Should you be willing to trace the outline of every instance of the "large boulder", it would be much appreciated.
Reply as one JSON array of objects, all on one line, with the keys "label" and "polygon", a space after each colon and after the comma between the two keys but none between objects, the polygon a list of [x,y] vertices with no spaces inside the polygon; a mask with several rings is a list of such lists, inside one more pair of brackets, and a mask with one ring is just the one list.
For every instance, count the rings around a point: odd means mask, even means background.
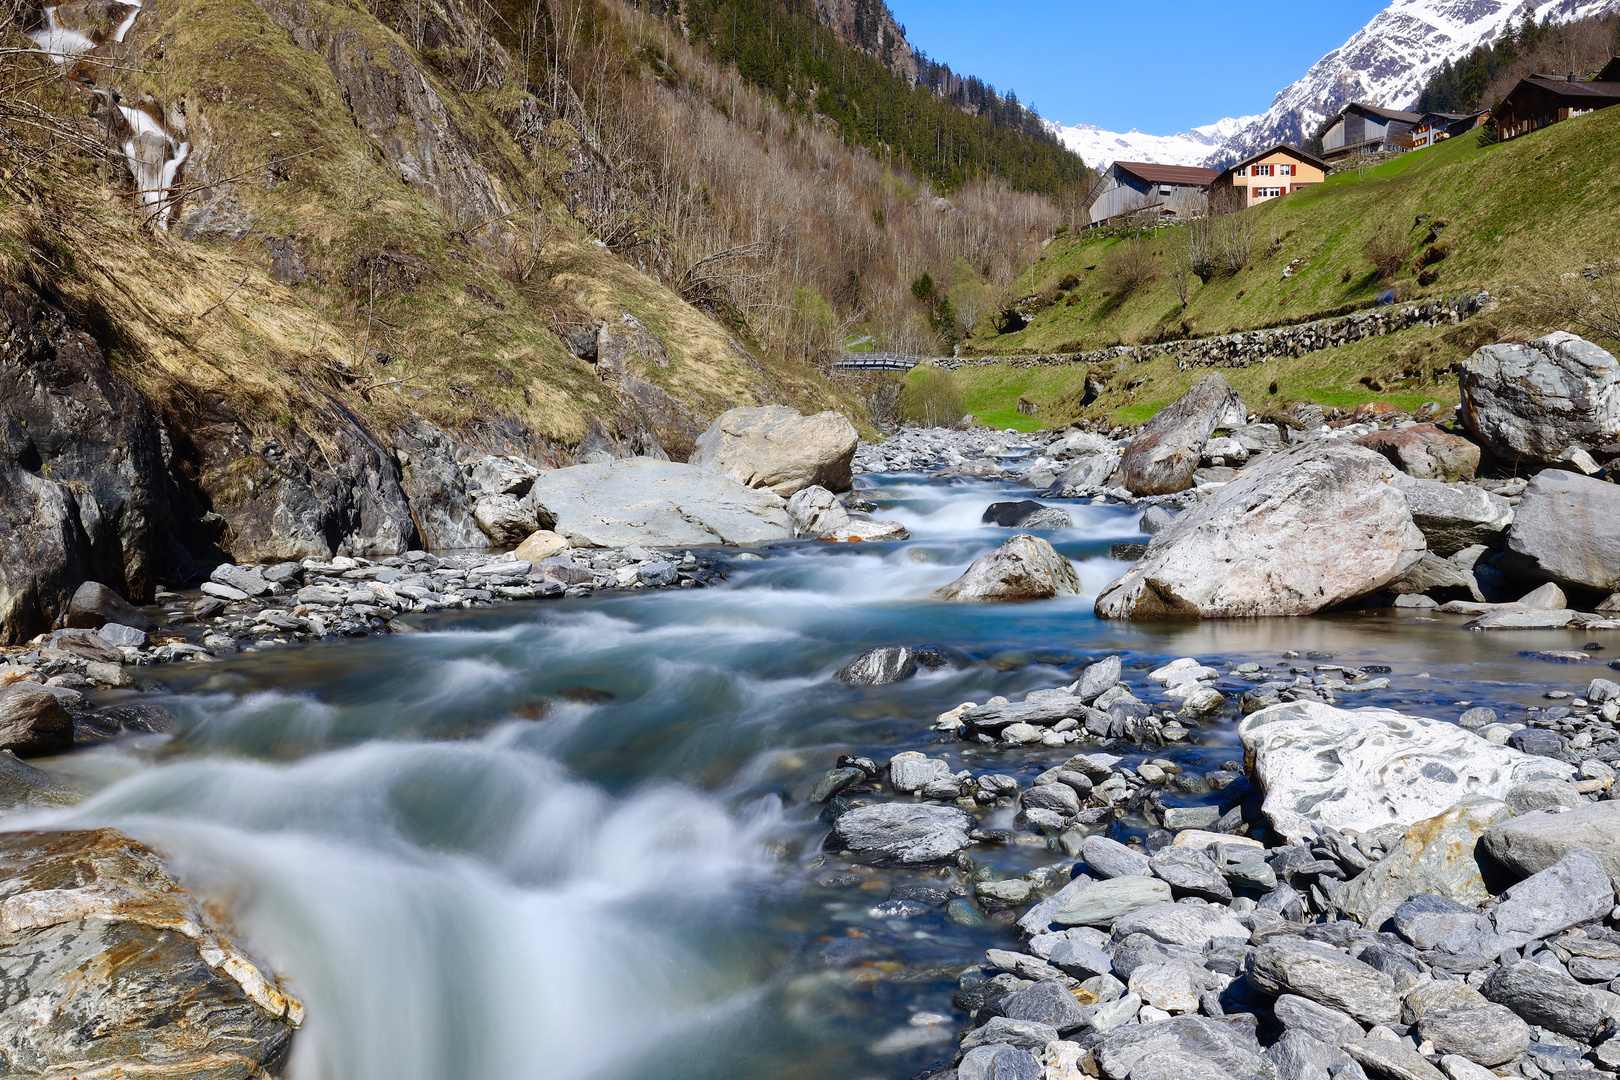
[{"label": "large boulder", "polygon": [[1120,449],[1111,446],[1097,452],[1084,454],[1069,462],[1054,482],[1054,486],[1076,488],[1098,487],[1107,485],[1110,479],[1119,469],[1123,454]]},{"label": "large boulder", "polygon": [[482,496],[474,504],[473,513],[478,526],[496,547],[509,548],[521,543],[540,526],[533,508],[508,493]]},{"label": "large boulder", "polygon": [[1203,377],[1191,390],[1153,416],[1124,450],[1120,469],[1123,485],[1136,495],[1170,494],[1192,488],[1204,445],[1216,428],[1242,426],[1246,421],[1246,408],[1240,395],[1217,373]]},{"label": "large boulder", "polygon": [[1496,745],[1455,724],[1377,708],[1345,710],[1317,702],[1291,702],[1255,711],[1239,723],[1239,734],[1264,793],[1263,809],[1275,830],[1293,841],[1315,834],[1317,825],[1362,831],[1395,823],[1408,825],[1440,815],[1469,795],[1500,800],[1517,784],[1541,778],[1567,779],[1574,771],[1569,764]]},{"label": "large boulder", "polygon": [[151,850],[113,830],[0,834],[0,959],[10,992],[0,1015],[0,1054],[13,1076],[163,1076],[202,1080],[235,1080],[281,1074],[304,1009],[230,939],[214,919],[177,884]]},{"label": "large boulder", "polygon": [[1472,485],[1444,483],[1438,480],[1397,478],[1396,482],[1405,496],[1413,521],[1424,535],[1430,551],[1437,556],[1447,557],[1474,545],[1495,546],[1514,520],[1514,507],[1504,498]]},{"label": "large boulder", "polygon": [[1496,344],[1482,347],[1464,363],[1460,378],[1462,422],[1507,466],[1555,463],[1570,446],[1591,447],[1614,442],[1620,434],[1620,363],[1606,351],[1572,334],[1560,332],[1523,344]]},{"label": "large boulder", "polygon": [[0,749],[9,750],[21,756],[55,754],[71,748],[73,737],[73,721],[51,689],[32,682],[17,682],[0,691]]},{"label": "large boulder", "polygon": [[19,644],[54,625],[59,612],[68,605],[78,583],[90,572],[90,545],[80,522],[80,508],[71,490],[22,468],[0,463],[0,644]]},{"label": "large boulder", "polygon": [[569,467],[540,474],[527,497],[531,504],[555,522],[552,529],[576,547],[672,546],[739,545],[791,538],[792,534],[784,499],[772,492],[748,487],[697,466],[643,458]]},{"label": "large boulder", "polygon": [[1587,850],[1600,861],[1611,876],[1620,877],[1620,802],[1604,801],[1571,808],[1550,807],[1521,814],[1486,830],[1481,841],[1483,849],[1505,867],[1521,875],[1530,875],[1546,870],[1577,849]]},{"label": "large boulder", "polygon": [[1561,470],[1544,470],[1530,480],[1517,507],[1509,534],[1505,559],[1507,567],[1564,584],[1609,592],[1620,588],[1620,487],[1600,480]]},{"label": "large boulder", "polygon": [[827,411],[807,417],[784,405],[734,408],[720,415],[697,440],[689,463],[728,477],[750,488],[766,488],[785,498],[813,484],[838,492],[851,489],[852,461],[860,437],[849,420],[837,412]]},{"label": "large boulder", "polygon": [[109,623],[131,627],[144,631],[155,630],[157,625],[106,585],[92,581],[85,581],[75,592],[71,598],[63,621],[65,626],[73,628],[97,629]]},{"label": "large boulder", "polygon": [[1309,614],[1378,590],[1406,572],[1426,551],[1423,535],[1414,524],[1401,491],[1389,482],[1397,472],[1387,460],[1368,449],[1331,442],[1312,442],[1264,457],[1214,494],[1182,514],[1153,537],[1142,560],[1098,595],[1095,612],[1102,618],[1218,618]]},{"label": "large boulder", "polygon": [[1493,799],[1469,796],[1444,813],[1416,822],[1385,857],[1377,861],[1335,893],[1334,904],[1340,911],[1366,925],[1380,910],[1419,894],[1438,896],[1476,906],[1492,898],[1474,854],[1482,834],[1494,824],[1509,819],[1508,805]]},{"label": "large boulder", "polygon": [[818,485],[813,485],[797,491],[788,500],[786,508],[795,535],[801,538],[820,539],[831,535],[837,530],[850,525],[851,519],[846,509],[832,492]]},{"label": "large boulder", "polygon": [[957,602],[1037,600],[1080,593],[1080,581],[1072,565],[1045,540],[1026,534],[1017,534],[993,551],[975,560],[964,574],[935,594],[941,599]]},{"label": "large boulder", "polygon": [[1464,438],[1446,432],[1432,424],[1418,424],[1407,427],[1375,431],[1355,441],[1359,444],[1382,454],[1404,473],[1415,478],[1451,482],[1474,478],[1479,465],[1480,452],[1479,446]]}]

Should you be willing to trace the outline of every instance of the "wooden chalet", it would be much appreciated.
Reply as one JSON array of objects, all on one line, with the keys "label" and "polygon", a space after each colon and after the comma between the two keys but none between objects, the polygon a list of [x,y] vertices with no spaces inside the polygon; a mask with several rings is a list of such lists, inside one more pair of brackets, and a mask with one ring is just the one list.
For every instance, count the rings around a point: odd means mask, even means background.
[{"label": "wooden chalet", "polygon": [[1403,152],[1413,149],[1412,131],[1424,120],[1423,115],[1352,102],[1326,123],[1322,134],[1323,158],[1331,164],[1357,153]]},{"label": "wooden chalet", "polygon": [[1091,223],[1096,225],[1131,214],[1147,212],[1167,220],[1184,220],[1207,214],[1210,187],[1219,174],[1213,169],[1185,166],[1170,166],[1148,163],[1115,161],[1101,176],[1088,195],[1086,204]]},{"label": "wooden chalet", "polygon": [[1610,60],[1591,80],[1577,80],[1574,75],[1562,76],[1535,74],[1521,79],[1494,112],[1499,138],[1505,140],[1516,138],[1552,124],[1620,103],[1620,56]]}]

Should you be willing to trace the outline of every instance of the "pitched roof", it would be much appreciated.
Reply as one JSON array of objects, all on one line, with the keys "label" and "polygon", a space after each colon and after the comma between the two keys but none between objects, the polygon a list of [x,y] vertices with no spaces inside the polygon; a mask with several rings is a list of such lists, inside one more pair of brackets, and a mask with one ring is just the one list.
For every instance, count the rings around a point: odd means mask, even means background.
[{"label": "pitched roof", "polygon": [[1160,164],[1116,161],[1113,166],[1151,183],[1209,186],[1220,174],[1214,169],[1198,167],[1159,165]]},{"label": "pitched roof", "polygon": [[1605,64],[1595,77],[1595,81],[1606,82],[1620,82],[1620,56],[1615,56]]},{"label": "pitched roof", "polygon": [[1540,74],[1533,74],[1522,79],[1507,96],[1509,100],[1521,87],[1528,85],[1562,97],[1592,101],[1604,100],[1611,101],[1620,100],[1620,82],[1605,81],[1595,82],[1569,81],[1568,77]]},{"label": "pitched roof", "polygon": [[1422,119],[1422,114],[1379,107],[1357,102],[1353,102],[1347,105],[1336,114],[1325,122],[1324,129],[1351,111],[1355,110],[1388,120],[1396,120],[1406,122],[1415,123]]},{"label": "pitched roof", "polygon": [[1304,162],[1314,165],[1324,171],[1328,171],[1331,167],[1327,162],[1296,147],[1280,143],[1271,148],[1236,162],[1228,168],[1228,172],[1247,166],[1263,158],[1279,152],[1283,152],[1291,155]]}]

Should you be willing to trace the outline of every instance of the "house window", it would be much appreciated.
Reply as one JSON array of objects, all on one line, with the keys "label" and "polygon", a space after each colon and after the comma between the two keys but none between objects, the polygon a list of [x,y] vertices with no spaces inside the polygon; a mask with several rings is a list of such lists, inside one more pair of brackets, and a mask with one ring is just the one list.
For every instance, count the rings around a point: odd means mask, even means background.
[{"label": "house window", "polygon": [[1293,175],[1294,166],[1291,164],[1282,164],[1278,166],[1278,175],[1283,176],[1288,176]]},{"label": "house window", "polygon": [[1254,175],[1259,176],[1272,176],[1274,166],[1267,164],[1263,165],[1258,165],[1254,167],[1255,170]]},{"label": "house window", "polygon": [[1173,187],[1170,185],[1161,185],[1159,191],[1162,196],[1173,195]]},{"label": "house window", "polygon": [[1262,199],[1278,197],[1282,194],[1282,189],[1277,187],[1257,187],[1252,189],[1254,199]]}]

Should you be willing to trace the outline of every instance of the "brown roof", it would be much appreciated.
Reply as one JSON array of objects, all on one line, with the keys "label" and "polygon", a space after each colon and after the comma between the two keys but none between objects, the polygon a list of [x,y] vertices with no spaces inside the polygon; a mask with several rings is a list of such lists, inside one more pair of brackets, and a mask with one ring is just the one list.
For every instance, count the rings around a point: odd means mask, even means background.
[{"label": "brown roof", "polygon": [[1508,96],[1509,100],[1519,88],[1527,84],[1559,96],[1585,101],[1608,100],[1620,100],[1620,82],[1596,82],[1570,81],[1564,76],[1534,74],[1524,78]]},{"label": "brown roof", "polygon": [[1279,152],[1287,153],[1304,162],[1312,164],[1327,172],[1331,167],[1328,163],[1298,148],[1284,144],[1277,144],[1269,149],[1251,156],[1233,164],[1228,171],[1249,165],[1263,158]]},{"label": "brown roof", "polygon": [[1173,166],[1145,163],[1117,161],[1113,165],[1151,183],[1205,186],[1212,184],[1219,174],[1216,170],[1199,167]]},{"label": "brown roof", "polygon": [[1422,118],[1422,114],[1380,107],[1358,102],[1352,102],[1333,117],[1328,120],[1325,126],[1329,126],[1346,113],[1355,110],[1388,120],[1395,120],[1407,122],[1417,122]]}]

